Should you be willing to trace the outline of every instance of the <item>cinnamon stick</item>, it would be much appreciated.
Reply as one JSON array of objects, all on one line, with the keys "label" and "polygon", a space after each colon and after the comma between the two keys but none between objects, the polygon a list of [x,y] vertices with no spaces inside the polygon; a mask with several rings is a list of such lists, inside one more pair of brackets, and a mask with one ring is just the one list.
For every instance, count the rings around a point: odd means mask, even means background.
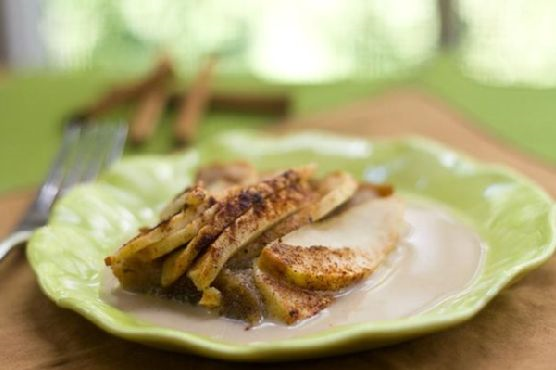
[{"label": "cinnamon stick", "polygon": [[125,84],[116,86],[110,89],[90,105],[80,110],[76,116],[82,119],[89,119],[96,118],[104,114],[118,106],[136,99],[149,89],[163,81],[173,74],[173,69],[170,60],[166,58],[162,58],[158,63],[155,68],[142,79]]},{"label": "cinnamon stick", "polygon": [[216,62],[215,57],[209,57],[205,64],[201,68],[187,94],[183,98],[178,109],[177,118],[174,125],[174,135],[175,139],[178,144],[184,144],[192,141],[195,137],[198,129],[199,121],[207,106],[210,96],[210,88],[214,69]]},{"label": "cinnamon stick", "polygon": [[[263,115],[283,117],[289,113],[291,102],[289,98],[286,94],[282,93],[252,92],[254,91],[244,92],[212,92],[208,105],[208,109],[212,112],[218,112],[244,114]],[[182,93],[175,93],[170,96],[168,101],[169,109],[172,109],[182,101],[188,92]]]},{"label": "cinnamon stick", "polygon": [[263,115],[278,116],[282,117],[287,115],[290,107],[290,101],[286,94],[273,94],[238,92],[240,93],[214,93],[210,101],[210,110],[217,112],[226,112],[246,114]]},{"label": "cinnamon stick", "polygon": [[165,107],[167,95],[166,88],[166,83],[161,83],[155,85],[149,90],[141,96],[133,117],[130,122],[130,131],[129,131],[131,142],[135,144],[141,144],[151,138],[154,131],[157,126],[161,116]]}]

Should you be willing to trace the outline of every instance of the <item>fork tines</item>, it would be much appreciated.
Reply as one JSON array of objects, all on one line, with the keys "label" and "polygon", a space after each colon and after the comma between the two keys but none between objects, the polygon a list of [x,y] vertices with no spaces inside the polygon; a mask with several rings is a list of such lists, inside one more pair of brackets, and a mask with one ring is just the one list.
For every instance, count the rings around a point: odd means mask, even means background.
[{"label": "fork tines", "polygon": [[127,125],[122,122],[95,122],[87,123],[73,122],[65,127],[61,146],[51,166],[47,177],[40,189],[35,200],[25,216],[21,226],[36,227],[45,223],[52,204],[58,197],[77,184],[92,180],[104,169],[108,167],[121,156],[127,135]]}]

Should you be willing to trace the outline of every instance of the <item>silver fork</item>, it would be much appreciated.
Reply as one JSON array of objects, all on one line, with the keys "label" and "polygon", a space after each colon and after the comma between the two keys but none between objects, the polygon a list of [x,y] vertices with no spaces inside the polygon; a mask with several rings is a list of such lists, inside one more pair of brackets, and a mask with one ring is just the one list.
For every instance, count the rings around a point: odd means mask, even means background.
[{"label": "silver fork", "polygon": [[36,229],[46,224],[52,206],[56,199],[76,184],[94,179],[99,172],[121,156],[127,133],[127,126],[123,123],[110,124],[112,123],[84,124],[77,121],[69,124],[65,127],[61,146],[51,166],[47,177],[41,186],[34,200],[28,208],[24,216],[18,225],[6,239],[0,241],[0,261],[7,255],[9,251],[16,246],[24,244]]}]

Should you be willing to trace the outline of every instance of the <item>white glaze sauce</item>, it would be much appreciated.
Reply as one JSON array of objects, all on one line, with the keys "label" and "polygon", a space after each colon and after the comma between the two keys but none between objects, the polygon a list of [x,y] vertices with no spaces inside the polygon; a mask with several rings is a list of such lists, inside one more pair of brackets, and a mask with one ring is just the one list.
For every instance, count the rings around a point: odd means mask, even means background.
[{"label": "white glaze sauce", "polygon": [[[315,317],[290,327],[269,321],[245,331],[245,323],[217,317],[204,309],[185,304],[123,291],[108,269],[104,270],[101,286],[101,297],[110,304],[127,312],[140,319],[162,326],[199,334],[219,340],[238,344],[274,340],[280,340],[316,332],[340,325],[408,317],[430,309],[449,297],[462,292],[479,273],[485,247],[476,233],[444,209],[426,204],[410,202],[406,206],[404,217],[408,226],[407,232],[379,269],[368,279],[354,287],[346,294],[338,298],[336,302]],[[338,231],[322,225],[317,229],[308,230],[312,233],[311,239],[317,238],[328,243],[319,243],[327,246],[337,239]],[[355,214],[349,222],[339,222],[349,229],[355,227],[359,230],[368,230],[374,227],[360,227],[366,207],[356,207]],[[354,240],[368,243],[377,239],[360,235],[351,235]],[[307,233],[291,237],[291,241],[301,241]],[[346,239],[343,232],[342,242],[337,243],[345,245]],[[369,214],[369,219],[373,225],[373,216]]]}]

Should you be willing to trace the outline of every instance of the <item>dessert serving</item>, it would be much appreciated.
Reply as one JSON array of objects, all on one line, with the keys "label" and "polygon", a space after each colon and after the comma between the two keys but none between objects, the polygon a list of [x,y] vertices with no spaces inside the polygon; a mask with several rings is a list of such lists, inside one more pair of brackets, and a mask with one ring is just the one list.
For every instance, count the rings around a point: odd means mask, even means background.
[{"label": "dessert serving", "polygon": [[[416,140],[368,141],[315,133],[272,137],[255,134],[231,133],[214,138],[184,154],[130,158],[117,165],[98,182],[77,188],[61,199],[46,227],[36,231],[26,251],[43,290],[59,305],[76,311],[110,333],[137,342],[223,359],[250,360],[281,360],[322,356],[380,346],[441,330],[469,319],[515,276],[532,269],[548,258],[554,250],[554,205],[548,196],[531,183],[504,170],[474,162],[436,144]],[[225,157],[228,163],[206,166]],[[395,191],[390,187],[366,182],[395,184]]]},{"label": "dessert serving", "polygon": [[[403,202],[395,196],[391,186],[359,182],[346,172],[337,171],[316,177],[316,166],[310,165],[259,174],[249,163],[238,162],[224,165],[218,164],[201,168],[193,185],[174,197],[161,213],[159,223],[151,228],[145,228],[105,260],[124,290],[173,300],[206,308],[228,318],[245,321],[250,327],[269,319],[290,325],[312,317],[350,293],[352,287],[367,278],[380,266],[397,243],[405,227]],[[360,226],[354,233],[347,224]],[[335,232],[318,232],[322,226]],[[349,234],[342,239],[341,232]],[[370,213],[378,217],[366,217]]]}]

